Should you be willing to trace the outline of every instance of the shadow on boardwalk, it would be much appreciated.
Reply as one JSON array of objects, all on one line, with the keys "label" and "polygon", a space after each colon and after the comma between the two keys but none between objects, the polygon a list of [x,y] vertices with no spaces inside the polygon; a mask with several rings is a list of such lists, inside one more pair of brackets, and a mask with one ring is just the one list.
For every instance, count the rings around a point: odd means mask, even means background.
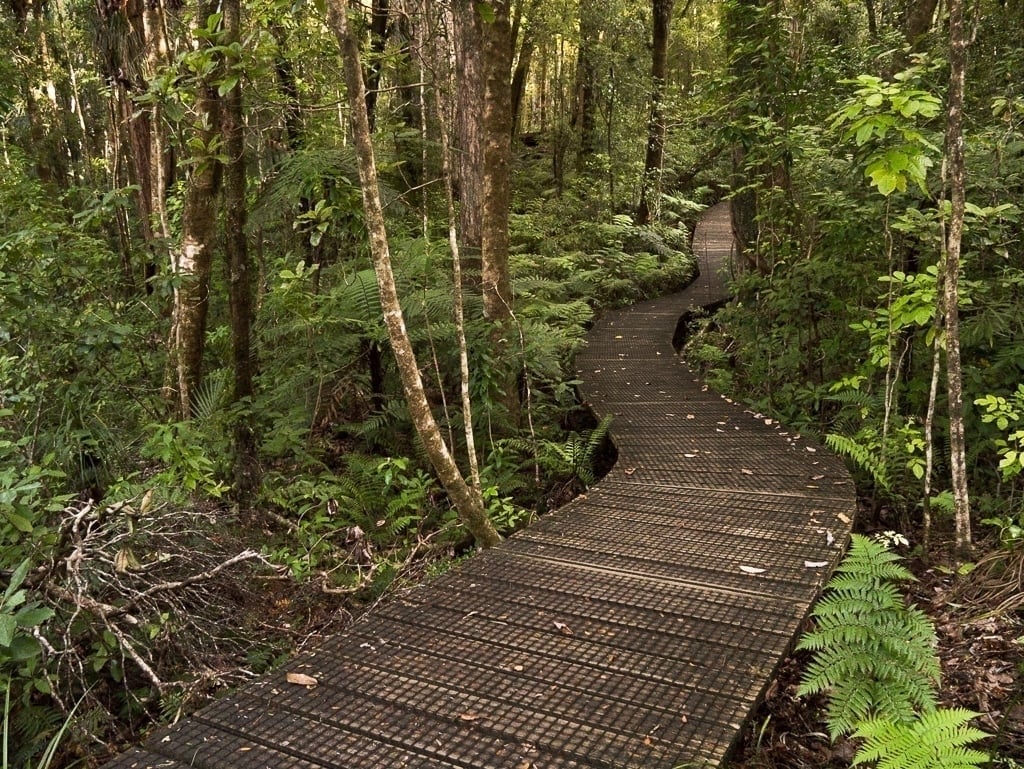
[{"label": "shadow on boardwalk", "polygon": [[[311,654],[298,657],[276,673],[211,705],[108,765],[108,769],[181,767],[276,769],[421,767],[666,769],[719,764],[726,758],[839,555],[854,511],[853,487],[843,466],[824,449],[707,390],[680,361],[672,348],[672,332],[681,314],[726,297],[720,272],[732,253],[728,208],[722,204],[706,211],[694,239],[702,276],[685,291],[607,315],[596,325],[578,362],[585,397],[599,415],[614,415],[612,433],[620,455],[614,470],[591,491],[493,550],[482,553],[438,579],[396,597]],[[313,689],[285,683],[288,671],[317,678]]]}]

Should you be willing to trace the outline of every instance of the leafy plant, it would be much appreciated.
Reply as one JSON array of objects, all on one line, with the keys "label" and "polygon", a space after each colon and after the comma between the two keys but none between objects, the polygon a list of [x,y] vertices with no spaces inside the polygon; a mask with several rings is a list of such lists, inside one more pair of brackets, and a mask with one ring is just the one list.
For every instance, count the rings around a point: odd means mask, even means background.
[{"label": "leafy plant", "polygon": [[[23,769],[50,769],[56,757],[57,751],[73,721],[76,712],[81,701],[80,699],[71,710],[57,731],[50,739],[44,748],[38,762],[33,767],[27,764],[23,765]],[[5,689],[2,753],[0,757],[0,769],[8,769],[12,766],[10,751],[11,714],[12,706],[10,681]]]},{"label": "leafy plant", "polygon": [[865,174],[884,196],[896,190],[905,191],[909,182],[916,184],[927,195],[926,174],[939,150],[919,126],[919,122],[935,118],[941,110],[942,102],[929,92],[911,86],[921,73],[917,67],[896,74],[893,83],[871,75],[861,75],[851,82],[859,86],[848,102],[832,116],[832,130],[842,128],[844,141],[853,139],[858,147],[869,147],[866,163]]},{"label": "leafy plant", "polygon": [[[970,769],[988,760],[984,753],[964,747],[988,735],[967,725],[977,714],[967,710],[937,708],[934,690],[941,673],[935,651],[935,632],[924,613],[907,606],[893,583],[913,577],[884,543],[854,533],[850,550],[827,587],[830,592],[813,610],[816,628],[802,637],[797,648],[813,650],[814,657],[798,690],[799,695],[828,692],[827,722],[832,739],[847,733],[865,741],[855,756],[854,766],[877,761],[877,769]],[[881,539],[890,542],[898,538],[893,532],[885,532]]]},{"label": "leafy plant", "polygon": [[592,485],[596,480],[596,463],[602,446],[608,434],[612,421],[612,416],[605,416],[594,429],[580,433],[573,431],[565,441],[561,442],[546,440],[541,442],[541,451],[538,458],[542,466],[551,471],[563,473],[573,478],[585,487]]},{"label": "leafy plant", "polygon": [[918,711],[932,711],[935,707],[934,687],[941,673],[935,651],[935,633],[926,616],[919,610],[907,607],[894,583],[913,578],[908,570],[898,563],[901,558],[870,538],[854,534],[848,554],[827,586],[829,594],[818,603],[813,612],[817,627],[801,638],[797,648],[814,651],[815,655],[797,691],[802,695],[826,691],[829,696],[827,715],[831,737],[854,731],[859,723],[874,717],[901,722],[912,721]]},{"label": "leafy plant", "polygon": [[980,714],[961,708],[935,710],[924,714],[915,722],[905,723],[879,718],[861,722],[853,736],[866,740],[854,758],[853,766],[875,761],[877,769],[972,769],[988,762],[989,755],[964,746],[989,736],[983,732],[968,725],[969,721]]}]

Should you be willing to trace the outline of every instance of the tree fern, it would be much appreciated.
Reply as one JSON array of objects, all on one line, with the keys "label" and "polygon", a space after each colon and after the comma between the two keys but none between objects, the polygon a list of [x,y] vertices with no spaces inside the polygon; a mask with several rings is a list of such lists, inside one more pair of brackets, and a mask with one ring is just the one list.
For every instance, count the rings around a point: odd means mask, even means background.
[{"label": "tree fern", "polygon": [[919,711],[929,712],[935,708],[934,687],[941,671],[934,650],[935,634],[925,615],[917,609],[907,608],[892,582],[911,578],[910,574],[899,562],[899,557],[869,538],[854,534],[850,551],[827,587],[831,591],[814,609],[816,628],[802,638],[797,648],[816,651],[799,689],[799,695],[828,691],[829,698],[827,715],[831,737],[853,731],[859,722],[875,716],[902,723],[912,720]]},{"label": "tree fern", "polygon": [[875,761],[878,769],[973,769],[990,759],[985,753],[965,747],[969,744],[988,736],[983,732],[967,725],[978,714],[962,708],[934,710],[921,716],[916,722],[907,723],[881,718],[871,719],[860,724],[853,735],[866,740],[854,758],[853,766]]}]

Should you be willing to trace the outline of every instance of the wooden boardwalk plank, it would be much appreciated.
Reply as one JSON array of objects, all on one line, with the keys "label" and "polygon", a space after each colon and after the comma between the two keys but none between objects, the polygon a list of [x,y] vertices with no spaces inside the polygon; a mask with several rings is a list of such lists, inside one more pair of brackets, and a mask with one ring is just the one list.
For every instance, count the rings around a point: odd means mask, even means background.
[{"label": "wooden boardwalk plank", "polygon": [[[702,274],[686,291],[607,314],[595,326],[577,360],[582,393],[599,416],[610,415],[619,462],[594,489],[492,550],[479,554],[440,578],[396,596],[312,653],[299,656],[272,675],[205,708],[107,765],[109,769],[262,769],[421,767],[425,769],[660,769],[718,765],[726,758],[832,568],[848,535],[854,508],[853,485],[841,463],[818,445],[716,394],[694,378],[672,349],[672,334],[679,316],[727,298],[721,270],[730,263],[732,244],[728,207],[722,204],[706,211],[693,239]],[[303,672],[321,682],[312,689],[285,683],[287,672]]]}]

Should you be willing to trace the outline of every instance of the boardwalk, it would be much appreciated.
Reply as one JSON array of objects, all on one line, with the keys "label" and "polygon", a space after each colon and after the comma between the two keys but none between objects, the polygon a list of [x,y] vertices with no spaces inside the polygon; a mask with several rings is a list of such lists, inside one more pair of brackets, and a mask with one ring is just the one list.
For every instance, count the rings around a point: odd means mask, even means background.
[{"label": "boardwalk", "polygon": [[[673,354],[672,332],[681,313],[725,297],[717,269],[728,261],[731,244],[727,207],[717,206],[705,214],[694,241],[703,274],[687,291],[607,315],[596,325],[578,362],[585,397],[599,415],[614,414],[612,433],[620,456],[613,471],[587,494],[494,549],[476,556],[440,578],[395,597],[315,652],[296,658],[279,672],[209,706],[109,765],[109,769],[180,767],[267,769],[446,767],[490,769],[668,769],[718,765],[727,757],[839,554],[855,507],[851,482],[841,464],[822,449],[704,388]],[[319,680],[313,689],[286,683],[287,672],[303,673]]]}]

